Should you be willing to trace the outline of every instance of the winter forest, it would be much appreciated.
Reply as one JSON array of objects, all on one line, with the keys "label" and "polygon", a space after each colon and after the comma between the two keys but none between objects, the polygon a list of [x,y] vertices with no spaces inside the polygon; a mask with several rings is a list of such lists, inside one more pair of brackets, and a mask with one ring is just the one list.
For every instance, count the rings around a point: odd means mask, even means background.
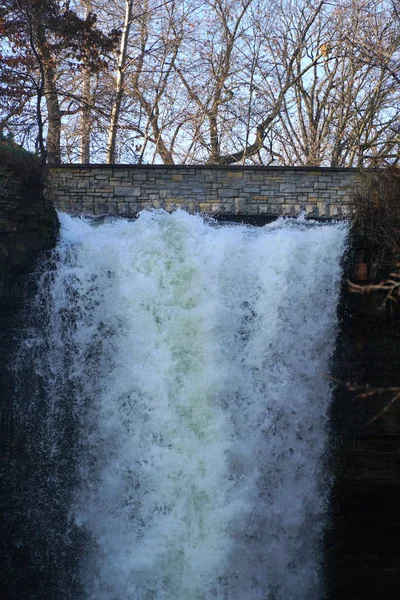
[{"label": "winter forest", "polygon": [[399,155],[400,119],[399,87],[400,7],[398,0],[339,0],[335,1],[277,0],[2,0],[0,7],[0,134],[43,156],[51,163],[117,163],[310,165],[362,167],[396,164]]}]

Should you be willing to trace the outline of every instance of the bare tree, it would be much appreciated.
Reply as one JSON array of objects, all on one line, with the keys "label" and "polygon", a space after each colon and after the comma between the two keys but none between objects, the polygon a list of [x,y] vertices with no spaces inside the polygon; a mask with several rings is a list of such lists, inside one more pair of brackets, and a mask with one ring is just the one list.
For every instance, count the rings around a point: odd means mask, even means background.
[{"label": "bare tree", "polygon": [[107,152],[106,160],[109,164],[115,162],[115,148],[118,123],[124,90],[124,83],[129,34],[132,22],[132,15],[134,0],[125,0],[125,13],[117,65],[116,88],[111,111],[111,115],[108,135]]},{"label": "bare tree", "polygon": [[[375,27],[367,27],[373,16],[369,13],[360,18],[350,12],[350,6],[344,12],[342,7],[336,6],[334,10],[321,13],[315,22],[306,43],[296,58],[296,69],[299,74],[306,60],[312,60],[319,54],[323,53],[323,59],[314,63],[313,68],[297,80],[285,98],[277,122],[277,135],[281,161],[287,164],[346,166],[365,166],[377,157],[390,155],[396,142],[395,126],[399,116],[398,91],[388,71],[374,61],[360,55],[358,48],[348,38],[347,32],[350,28],[355,38],[362,34],[356,29],[371,29],[369,36],[375,35],[377,47],[389,25],[387,14],[375,15]],[[296,14],[286,13],[291,31],[297,31],[300,20]],[[278,50],[282,64],[287,66],[287,54],[279,43]],[[393,42],[389,49],[392,56],[397,49]],[[358,2],[357,11],[362,3]]]},{"label": "bare tree", "polygon": [[[115,0],[112,4],[103,0],[77,0],[65,3],[49,0],[39,3],[28,0],[6,0],[19,14],[19,22],[26,33],[19,52],[34,60],[33,70],[21,65],[25,80],[30,82],[23,100],[7,91],[19,88],[12,78],[12,69],[6,66],[0,84],[6,95],[0,102],[0,121],[23,132],[23,114],[31,114],[36,102],[51,161],[58,162],[63,151],[68,160],[90,162],[90,150],[95,160],[177,163],[233,164],[237,163],[357,166],[398,161],[399,125],[399,96],[398,77],[399,35],[397,4],[394,0],[340,0],[333,4],[325,0],[312,4],[306,0]],[[0,11],[0,18],[11,24],[7,11]],[[16,59],[5,46],[9,66]],[[21,13],[22,5],[30,10]]]}]

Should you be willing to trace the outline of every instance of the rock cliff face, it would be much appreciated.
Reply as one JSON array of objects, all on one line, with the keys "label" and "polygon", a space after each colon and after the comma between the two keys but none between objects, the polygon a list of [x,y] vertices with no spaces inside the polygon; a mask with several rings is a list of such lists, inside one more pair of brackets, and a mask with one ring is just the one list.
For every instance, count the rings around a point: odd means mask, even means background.
[{"label": "rock cliff face", "polygon": [[[23,330],[24,325],[20,316],[23,307],[26,285],[30,271],[41,252],[55,246],[59,226],[56,210],[42,197],[40,181],[27,181],[11,169],[0,166],[0,391],[0,512],[5,516],[0,527],[0,552],[4,559],[0,568],[0,593],[2,597],[14,598],[10,590],[15,589],[11,581],[20,566],[23,574],[25,556],[20,551],[16,551],[15,542],[17,538],[21,509],[18,505],[18,491],[10,483],[13,472],[19,472],[21,457],[21,440],[18,440],[18,425],[15,421],[14,407],[17,401],[12,373],[10,368],[16,341]],[[30,597],[20,592],[19,599]]]},{"label": "rock cliff face", "polygon": [[[58,221],[55,209],[42,195],[40,181],[33,182],[32,180],[28,183],[9,168],[0,167],[0,271],[2,278],[22,274],[27,272],[40,251],[53,247],[55,243],[58,230]],[[0,294],[3,293],[0,287]]]},{"label": "rock cliff face", "polygon": [[[351,293],[346,280],[366,280],[373,269],[377,253],[367,242],[362,232],[353,232],[351,248],[344,279],[341,307],[341,330],[339,336],[335,364],[335,376],[343,383],[350,382],[360,388],[353,393],[344,385],[338,386],[332,408],[336,454],[336,481],[333,489],[331,534],[327,541],[328,551],[327,570],[332,578],[330,587],[332,600],[352,600],[356,598],[397,598],[400,587],[400,553],[398,541],[400,536],[400,398],[389,407],[396,394],[388,389],[400,387],[400,302],[384,304],[386,292]],[[376,277],[378,281],[387,275],[387,270]],[[367,394],[374,388],[380,388],[379,393]]]},{"label": "rock cliff face", "polygon": [[[30,179],[29,183],[8,167],[0,167],[0,355],[0,384],[4,392],[9,377],[7,369],[8,358],[12,348],[15,331],[18,327],[17,320],[23,297],[23,292],[27,276],[37,258],[41,252],[54,246],[56,242],[59,226],[57,215],[53,206],[45,200],[42,194],[40,180],[34,181]],[[5,392],[4,398],[8,397]]]}]

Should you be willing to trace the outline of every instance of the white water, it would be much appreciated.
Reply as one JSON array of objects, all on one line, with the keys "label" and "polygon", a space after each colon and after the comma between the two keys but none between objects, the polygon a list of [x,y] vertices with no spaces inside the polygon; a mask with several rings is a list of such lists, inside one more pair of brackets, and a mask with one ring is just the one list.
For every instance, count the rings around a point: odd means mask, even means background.
[{"label": "white water", "polygon": [[175,214],[143,212],[135,223],[121,220],[97,226],[62,215],[62,237],[56,252],[57,268],[40,301],[51,315],[46,354],[48,389],[53,394],[50,421],[57,421],[58,402],[71,402],[74,421],[78,428],[79,480],[69,517],[88,533],[87,553],[81,560],[85,600],[316,600],[323,598],[321,541],[325,522],[328,483],[323,464],[330,390],[327,374],[336,335],[336,310],[346,232],[345,225],[322,226],[280,221],[262,228],[214,226],[178,210]]}]

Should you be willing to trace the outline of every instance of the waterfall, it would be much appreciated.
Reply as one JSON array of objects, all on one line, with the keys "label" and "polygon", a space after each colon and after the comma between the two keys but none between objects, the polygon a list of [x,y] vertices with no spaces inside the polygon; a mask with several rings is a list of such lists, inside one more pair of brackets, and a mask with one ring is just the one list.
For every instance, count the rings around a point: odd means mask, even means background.
[{"label": "waterfall", "polygon": [[29,431],[32,449],[25,490],[33,542],[44,547],[37,561],[47,552],[58,583],[57,600],[316,600],[324,598],[322,549],[329,485],[325,459],[331,384],[327,377],[334,348],[337,323],[336,311],[347,228],[345,224],[312,224],[303,219],[278,221],[264,227],[221,225],[181,211],[171,213],[143,212],[135,222],[111,218],[102,223],[61,215],[61,238],[51,257],[37,272],[38,288],[30,307],[30,323],[15,364],[21,385],[21,421]]}]

